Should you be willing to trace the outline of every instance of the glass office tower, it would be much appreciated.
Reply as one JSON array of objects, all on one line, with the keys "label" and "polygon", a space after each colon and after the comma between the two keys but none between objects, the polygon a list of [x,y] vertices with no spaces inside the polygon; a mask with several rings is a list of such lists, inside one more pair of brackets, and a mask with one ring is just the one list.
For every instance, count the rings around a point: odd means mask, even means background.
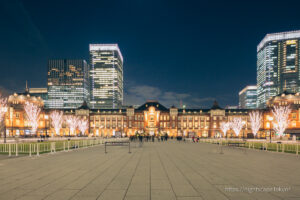
[{"label": "glass office tower", "polygon": [[48,61],[48,98],[47,102],[46,107],[52,109],[74,109],[80,107],[84,101],[88,102],[89,98],[89,67],[86,61],[81,59],[52,59]]},{"label": "glass office tower", "polygon": [[288,32],[277,33],[271,34],[267,34],[257,47],[257,106],[260,108],[265,108],[267,100],[271,97],[281,93],[284,91],[291,92],[300,92],[300,84],[299,61],[299,45],[300,31],[292,31]]},{"label": "glass office tower", "polygon": [[256,109],[257,107],[257,86],[246,86],[244,89],[239,92],[239,108],[246,109]]},{"label": "glass office tower", "polygon": [[90,61],[91,67],[90,71],[91,89],[91,99],[90,104],[92,108],[120,108],[123,103],[123,58],[119,48],[117,44],[89,44],[90,57]]}]

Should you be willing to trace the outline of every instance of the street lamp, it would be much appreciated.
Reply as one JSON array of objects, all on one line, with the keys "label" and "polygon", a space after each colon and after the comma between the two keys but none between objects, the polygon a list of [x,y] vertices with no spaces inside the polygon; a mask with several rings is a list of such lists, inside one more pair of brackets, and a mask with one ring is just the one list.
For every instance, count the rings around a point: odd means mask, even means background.
[{"label": "street lamp", "polygon": [[270,144],[271,142],[271,138],[272,134],[271,130],[272,130],[271,126],[272,126],[273,117],[269,116],[268,115],[269,126],[269,130]]},{"label": "street lamp", "polygon": [[[245,128],[243,131],[243,140],[245,140]],[[247,123],[244,121],[242,121],[243,126]]]},{"label": "street lamp", "polygon": [[6,108],[8,107],[2,107],[1,110],[2,108],[2,113],[4,113],[3,116],[4,130],[4,143],[6,143],[6,120],[5,122],[6,118],[5,120],[5,115],[8,109]]},{"label": "street lamp", "polygon": [[48,137],[47,132],[47,121],[49,117],[49,116],[45,114],[44,116],[45,122],[46,135],[46,139]]},{"label": "street lamp", "polygon": [[67,122],[69,125],[69,139],[70,137],[70,126],[71,120],[69,119],[68,118]]}]

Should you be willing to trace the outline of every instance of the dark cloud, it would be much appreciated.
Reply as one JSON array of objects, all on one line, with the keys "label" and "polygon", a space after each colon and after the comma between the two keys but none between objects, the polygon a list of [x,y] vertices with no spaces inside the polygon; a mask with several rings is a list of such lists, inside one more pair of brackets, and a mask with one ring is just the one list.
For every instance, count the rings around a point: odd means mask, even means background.
[{"label": "dark cloud", "polygon": [[210,106],[212,101],[215,99],[213,98],[208,97],[202,98],[194,97],[190,94],[186,93],[179,93],[172,91],[165,91],[160,88],[147,85],[135,85],[131,83],[127,88],[124,97],[125,102],[124,100],[125,105],[140,105],[144,103],[148,100],[157,100],[164,105],[168,107],[174,105],[178,107],[179,107],[181,103],[189,107],[193,107],[197,108]]}]

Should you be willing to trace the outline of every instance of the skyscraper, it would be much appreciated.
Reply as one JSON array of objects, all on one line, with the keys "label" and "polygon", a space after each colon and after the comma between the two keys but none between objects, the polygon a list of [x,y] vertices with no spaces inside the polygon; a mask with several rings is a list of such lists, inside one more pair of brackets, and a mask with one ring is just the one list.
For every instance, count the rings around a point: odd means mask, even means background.
[{"label": "skyscraper", "polygon": [[246,109],[256,109],[257,107],[257,86],[246,86],[244,89],[239,92],[239,108]]},{"label": "skyscraper", "polygon": [[52,59],[48,61],[48,99],[45,106],[52,109],[63,109],[61,108],[69,109],[73,109],[77,108],[82,105],[83,102],[89,100],[89,66],[85,60],[77,59]]},{"label": "skyscraper", "polygon": [[90,57],[90,61],[91,67],[90,71],[91,87],[91,99],[90,104],[92,108],[118,108],[122,106],[123,102],[123,58],[119,48],[117,44],[89,44]]},{"label": "skyscraper", "polygon": [[276,33],[271,34],[267,34],[257,47],[257,104],[260,109],[266,106],[266,102],[269,98],[285,91],[292,92],[300,92],[300,85],[299,56],[299,47],[300,31],[292,31],[288,32]]}]

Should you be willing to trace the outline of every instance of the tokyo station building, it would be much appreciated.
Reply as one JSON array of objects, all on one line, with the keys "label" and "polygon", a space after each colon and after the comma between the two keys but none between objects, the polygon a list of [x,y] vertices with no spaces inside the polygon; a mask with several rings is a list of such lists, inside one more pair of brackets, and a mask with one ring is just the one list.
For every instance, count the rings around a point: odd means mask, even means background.
[{"label": "tokyo station building", "polygon": [[[77,109],[63,109],[64,115],[75,115],[89,120],[89,128],[84,135],[86,136],[119,137],[122,135],[130,136],[138,133],[148,135],[168,134],[170,136],[182,136],[189,137],[196,136],[208,138],[225,137],[220,128],[220,122],[232,121],[234,117],[241,117],[245,126],[237,137],[242,138],[253,138],[249,115],[250,109],[222,109],[216,101],[210,109],[185,109],[173,107],[167,108],[157,101],[149,100],[137,108],[129,107],[122,109],[90,109],[85,102]],[[53,128],[51,124],[50,113],[54,110],[44,109],[43,100],[39,97],[32,96],[26,93],[11,95],[8,100],[9,107],[5,117],[5,128],[7,136],[20,137],[26,137],[46,135],[51,136],[56,136]],[[292,109],[289,118],[290,123],[286,132],[288,137],[294,134],[300,136],[300,97],[299,93],[289,93],[285,92],[272,98],[267,102],[269,108],[260,110],[263,114],[263,120],[262,125],[257,137],[260,138],[266,138],[270,137],[270,132],[274,137],[273,122],[274,118],[271,111],[273,105],[290,105]],[[39,126],[36,134],[32,136],[30,124],[26,117],[24,109],[24,102],[30,101],[40,106],[42,110],[40,115]],[[71,133],[66,123],[64,123],[59,136],[69,136],[82,135],[78,129],[75,133]],[[236,137],[232,129],[226,133],[226,137]]]}]

